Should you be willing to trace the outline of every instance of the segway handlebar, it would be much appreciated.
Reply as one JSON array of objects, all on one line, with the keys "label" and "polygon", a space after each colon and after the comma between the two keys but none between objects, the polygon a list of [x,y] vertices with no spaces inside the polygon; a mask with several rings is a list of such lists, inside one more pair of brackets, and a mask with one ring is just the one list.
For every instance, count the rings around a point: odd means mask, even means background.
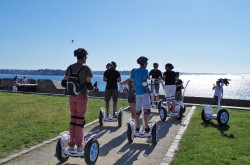
[{"label": "segway handlebar", "polygon": [[224,83],[227,87],[229,85],[229,81],[231,81],[231,79],[224,78],[224,79],[221,78],[217,80],[221,83]]}]

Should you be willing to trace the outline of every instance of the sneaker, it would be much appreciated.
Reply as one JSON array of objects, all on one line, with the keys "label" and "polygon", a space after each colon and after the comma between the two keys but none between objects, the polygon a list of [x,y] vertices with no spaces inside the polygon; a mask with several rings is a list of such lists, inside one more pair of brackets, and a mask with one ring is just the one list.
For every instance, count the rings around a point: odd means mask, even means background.
[{"label": "sneaker", "polygon": [[149,133],[150,132],[150,128],[145,128],[145,133]]},{"label": "sneaker", "polygon": [[139,132],[140,128],[136,128],[135,131],[137,134]]},{"label": "sneaker", "polygon": [[77,146],[77,151],[80,152],[84,151],[84,146],[83,145],[81,146]]},{"label": "sneaker", "polygon": [[70,146],[68,149],[70,151],[74,151],[75,149],[75,148]]}]

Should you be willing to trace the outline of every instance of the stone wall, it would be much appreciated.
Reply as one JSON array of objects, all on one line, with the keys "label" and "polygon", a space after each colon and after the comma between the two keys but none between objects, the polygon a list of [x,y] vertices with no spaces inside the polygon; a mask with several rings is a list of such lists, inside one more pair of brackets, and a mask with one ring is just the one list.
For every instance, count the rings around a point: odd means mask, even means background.
[{"label": "stone wall", "polygon": [[[36,92],[43,93],[62,94],[64,94],[65,90],[62,86],[61,88],[60,82],[52,80],[46,80],[42,79],[34,80],[29,79],[29,82],[36,84],[38,84],[38,86],[36,90]],[[221,101],[221,105],[224,106],[247,107],[250,107],[250,100],[246,100],[228,99],[224,99]],[[211,104],[213,100],[211,99],[213,98],[195,97],[185,97],[184,100],[185,103],[202,104]],[[3,78],[5,79],[0,79],[0,90],[8,90],[12,91],[13,81],[13,79],[7,79]],[[104,97],[104,92],[89,92],[90,97],[91,96],[98,97]],[[119,93],[119,98],[127,99],[127,94],[125,93]],[[164,95],[160,95],[160,99],[166,100],[165,99]],[[2,87],[1,85],[2,83]]]},{"label": "stone wall", "polygon": [[[244,107],[250,107],[250,100],[246,100],[228,99],[222,99],[221,104],[223,106],[227,106]],[[197,97],[192,97],[188,96],[190,97],[184,97],[184,103],[202,104],[212,104],[213,100],[213,98]],[[90,92],[89,95],[91,96],[100,97],[104,97],[104,92]],[[119,95],[119,99],[120,98],[126,99],[127,97],[128,96],[124,93],[120,93]],[[166,100],[165,99],[164,95],[160,95],[160,99]]]}]

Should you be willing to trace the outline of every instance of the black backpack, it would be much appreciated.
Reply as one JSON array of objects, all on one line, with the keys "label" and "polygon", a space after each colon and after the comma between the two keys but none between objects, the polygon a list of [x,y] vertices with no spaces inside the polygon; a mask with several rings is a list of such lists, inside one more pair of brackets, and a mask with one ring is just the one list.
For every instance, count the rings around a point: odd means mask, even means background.
[{"label": "black backpack", "polygon": [[76,96],[74,95],[79,95],[83,87],[84,86],[80,84],[79,77],[79,73],[86,67],[84,66],[76,73],[72,73],[72,69],[70,65],[70,77],[68,77],[66,88],[66,93],[67,95],[71,95]]}]

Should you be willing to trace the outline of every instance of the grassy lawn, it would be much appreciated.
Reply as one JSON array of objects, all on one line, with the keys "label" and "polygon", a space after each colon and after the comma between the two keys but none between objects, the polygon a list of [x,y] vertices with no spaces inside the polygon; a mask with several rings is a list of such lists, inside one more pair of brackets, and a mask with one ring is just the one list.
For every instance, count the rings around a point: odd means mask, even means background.
[{"label": "grassy lawn", "polygon": [[[31,94],[7,93],[0,93],[0,158],[6,157],[10,154],[15,152],[42,142],[47,139],[55,137],[59,135],[59,133],[68,130],[70,117],[68,101],[68,97],[51,96]],[[99,114],[100,107],[104,107],[104,99],[99,99],[89,98],[88,106],[88,110],[86,114],[86,122],[88,123],[98,118]],[[129,106],[128,105],[127,101],[118,100],[118,108]]]},{"label": "grassy lawn", "polygon": [[243,165],[250,164],[250,111],[236,110],[232,109],[228,109],[230,116],[228,126],[218,126],[217,120],[212,120],[210,123],[206,124],[203,123],[200,116],[202,107],[197,107],[185,133],[180,143],[179,148],[172,164],[193,164],[197,165],[204,164],[227,164],[225,165],[236,164]]}]

